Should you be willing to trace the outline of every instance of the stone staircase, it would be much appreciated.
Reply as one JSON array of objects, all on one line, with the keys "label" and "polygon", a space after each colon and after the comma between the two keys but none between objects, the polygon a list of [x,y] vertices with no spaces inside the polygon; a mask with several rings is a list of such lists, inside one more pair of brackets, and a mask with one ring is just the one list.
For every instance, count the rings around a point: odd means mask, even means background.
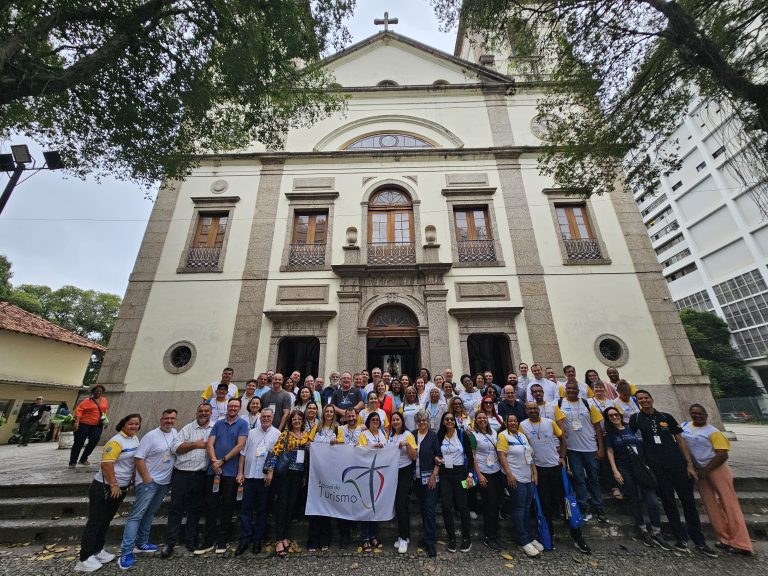
[{"label": "stone staircase", "polygon": [[[0,486],[0,543],[27,543],[78,542],[85,524],[88,505],[87,494],[90,476],[81,483],[8,485]],[[768,540],[768,478],[750,477],[736,478],[736,486],[750,531],[754,539]],[[609,497],[606,501],[606,511],[611,521],[607,524],[600,524],[593,520],[586,525],[584,532],[587,540],[596,540],[608,537],[632,537],[634,533],[626,505]],[[131,493],[121,508],[118,516],[111,524],[107,539],[112,544],[119,542],[133,498]],[[166,523],[168,499],[156,515],[152,530],[152,540],[161,543]],[[393,540],[397,537],[395,521],[382,523],[379,536],[386,541]],[[307,530],[306,521],[302,520],[292,526],[292,536],[301,543],[305,540]],[[411,506],[412,531],[418,535],[420,531],[418,508],[416,501],[412,499]],[[482,519],[473,521],[473,537],[478,540],[482,537]],[[508,521],[501,521],[502,534],[509,534]],[[709,532],[708,518],[701,508],[705,531]],[[442,527],[438,525],[438,535],[442,534]]]}]

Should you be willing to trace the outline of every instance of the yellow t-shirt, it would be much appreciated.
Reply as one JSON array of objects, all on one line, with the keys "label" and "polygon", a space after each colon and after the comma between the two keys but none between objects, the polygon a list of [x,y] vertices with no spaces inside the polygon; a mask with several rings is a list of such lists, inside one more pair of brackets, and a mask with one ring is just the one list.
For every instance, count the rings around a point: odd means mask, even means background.
[{"label": "yellow t-shirt", "polygon": [[342,444],[344,441],[343,433],[340,426],[337,427],[335,437],[333,434],[332,429],[324,428],[319,432],[319,425],[315,425],[309,433],[309,441],[313,442],[330,443],[331,439],[335,439],[336,443]]}]

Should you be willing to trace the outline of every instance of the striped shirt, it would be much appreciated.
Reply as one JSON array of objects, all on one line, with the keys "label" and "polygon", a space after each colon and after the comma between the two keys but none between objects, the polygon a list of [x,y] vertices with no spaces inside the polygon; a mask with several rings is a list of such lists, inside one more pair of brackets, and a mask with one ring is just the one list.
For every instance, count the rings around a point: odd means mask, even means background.
[{"label": "striped shirt", "polygon": [[198,471],[207,469],[208,463],[207,453],[205,448],[193,449],[181,454],[176,451],[182,443],[202,441],[207,441],[209,435],[212,429],[212,425],[210,421],[202,428],[196,420],[183,427],[174,441],[171,446],[171,450],[176,456],[175,468],[184,471]]}]

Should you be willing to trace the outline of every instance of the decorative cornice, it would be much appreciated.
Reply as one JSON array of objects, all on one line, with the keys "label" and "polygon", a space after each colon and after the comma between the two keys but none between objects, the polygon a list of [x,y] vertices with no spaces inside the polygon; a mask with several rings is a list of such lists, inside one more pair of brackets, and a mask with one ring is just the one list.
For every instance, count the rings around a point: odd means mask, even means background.
[{"label": "decorative cornice", "polygon": [[339,197],[339,191],[322,191],[316,190],[314,191],[304,191],[300,192],[294,191],[283,193],[290,201],[322,201],[320,200],[331,201]]},{"label": "decorative cornice", "polygon": [[232,204],[236,203],[240,201],[240,196],[204,196],[202,197],[192,197],[190,198],[194,204],[202,205],[217,204]]},{"label": "decorative cornice", "polygon": [[309,320],[320,321],[326,321],[334,318],[338,313],[334,310],[264,310],[264,315],[272,321],[305,321]]},{"label": "decorative cornice", "polygon": [[451,316],[461,319],[468,319],[479,317],[492,317],[496,318],[503,317],[507,317],[512,318],[522,312],[523,307],[470,307],[466,308],[449,308],[448,311]]},{"label": "decorative cornice", "polygon": [[457,186],[455,187],[442,188],[441,193],[442,195],[447,197],[460,196],[493,196],[498,188],[490,186],[484,187],[461,187]]}]

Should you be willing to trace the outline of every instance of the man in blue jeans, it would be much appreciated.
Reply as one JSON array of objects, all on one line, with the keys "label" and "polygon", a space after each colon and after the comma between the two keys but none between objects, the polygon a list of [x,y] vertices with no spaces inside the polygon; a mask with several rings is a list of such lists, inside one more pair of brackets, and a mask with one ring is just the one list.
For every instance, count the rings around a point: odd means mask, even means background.
[{"label": "man in blue jeans", "polygon": [[599,478],[599,468],[598,459],[605,457],[603,433],[600,423],[604,420],[598,409],[579,396],[580,388],[575,376],[575,369],[571,366],[566,366],[564,370],[568,379],[565,385],[566,398],[558,401],[559,407],[565,415],[563,427],[567,440],[567,455],[569,467],[572,473],[574,491],[581,511],[585,520],[590,520],[594,512],[600,522],[608,522],[603,509],[603,501]]},{"label": "man in blue jeans", "polygon": [[163,500],[171,483],[174,461],[172,446],[178,434],[174,428],[178,412],[174,409],[165,409],[161,415],[159,427],[152,430],[143,437],[134,456],[136,472],[136,496],[125,527],[118,564],[121,569],[126,570],[133,568],[136,564],[134,553],[150,553],[158,551],[157,545],[149,543],[149,538],[153,517]]}]

